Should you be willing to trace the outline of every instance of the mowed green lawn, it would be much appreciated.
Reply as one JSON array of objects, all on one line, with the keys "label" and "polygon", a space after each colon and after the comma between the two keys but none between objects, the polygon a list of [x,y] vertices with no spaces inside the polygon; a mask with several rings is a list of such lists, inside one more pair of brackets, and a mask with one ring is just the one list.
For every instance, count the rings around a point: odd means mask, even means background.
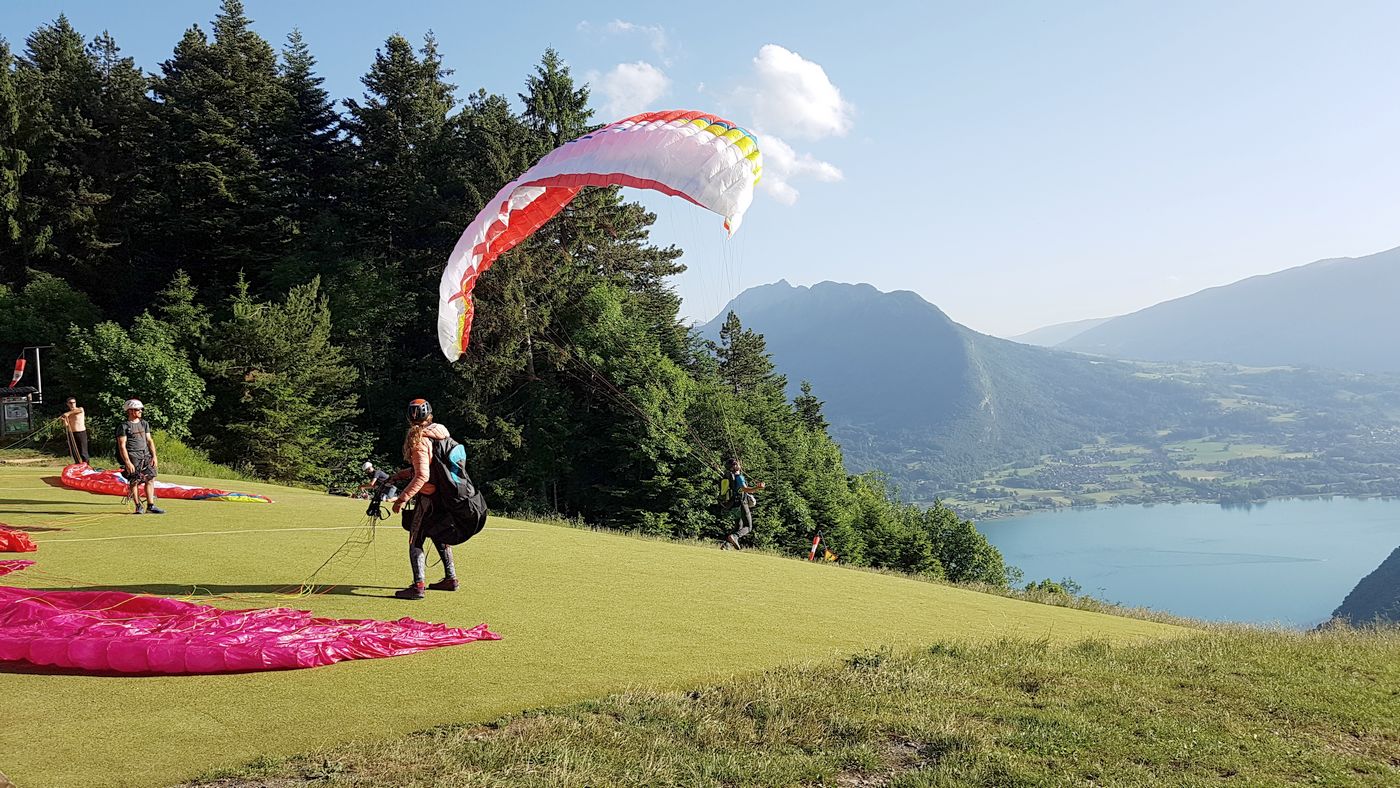
[{"label": "mowed green lawn", "polygon": [[1181,636],[1189,629],[1017,601],[934,584],[775,557],[500,519],[457,552],[463,590],[409,603],[389,596],[408,581],[405,535],[391,519],[361,556],[334,562],[318,579],[339,584],[330,594],[278,599],[276,590],[305,580],[363,521],[364,502],[266,485],[232,482],[215,486],[268,494],[276,504],[168,501],[168,515],[127,516],[118,499],[52,487],[55,468],[0,467],[0,523],[72,529],[35,533],[37,569],[8,575],[0,584],[53,589],[112,589],[177,596],[210,594],[199,600],[225,607],[291,606],[345,619],[412,617],[466,627],[485,621],[504,638],[389,659],[352,661],[318,669],[229,675],[152,677],[60,675],[14,663],[0,663],[0,770],[21,786],[160,785],[257,758],[290,754],[342,741],[390,737],[448,722],[484,721],[506,713],[603,695],[620,689],[681,687],[776,666],[825,661],[873,646],[1003,638],[1129,642]]}]

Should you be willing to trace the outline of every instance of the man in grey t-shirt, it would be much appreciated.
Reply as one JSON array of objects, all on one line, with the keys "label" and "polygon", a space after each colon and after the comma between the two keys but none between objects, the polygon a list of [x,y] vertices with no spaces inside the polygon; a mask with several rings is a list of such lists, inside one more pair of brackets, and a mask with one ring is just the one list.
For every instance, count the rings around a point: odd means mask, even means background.
[{"label": "man in grey t-shirt", "polygon": [[122,463],[129,486],[129,493],[135,504],[135,514],[143,514],[143,508],[140,496],[140,487],[144,484],[148,512],[156,514],[166,513],[157,506],[154,483],[158,461],[155,444],[150,433],[149,424],[142,417],[144,407],[141,401],[132,398],[125,403],[126,419],[118,428],[116,435],[118,455]]}]

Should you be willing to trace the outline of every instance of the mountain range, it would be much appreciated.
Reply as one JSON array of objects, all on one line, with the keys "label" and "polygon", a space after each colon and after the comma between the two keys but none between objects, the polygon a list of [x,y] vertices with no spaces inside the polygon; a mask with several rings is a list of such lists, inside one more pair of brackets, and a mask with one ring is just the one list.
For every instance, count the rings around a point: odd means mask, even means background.
[{"label": "mountain range", "polygon": [[1395,307],[1400,291],[1400,247],[1364,257],[1328,259],[1210,289],[1101,322],[1083,321],[1046,327],[1018,337],[1018,341],[1102,355],[1151,361],[1224,361],[1256,366],[1305,366],[1368,372],[1400,372],[1400,310]]},{"label": "mountain range", "polygon": [[[765,285],[744,291],[699,332],[714,341],[727,313],[734,311],[746,327],[760,333],[794,396],[802,380],[811,381],[852,471],[881,470],[893,478],[909,500],[929,502],[1002,466],[1036,466],[1044,456],[1092,446],[1133,446],[1160,453],[1168,443],[1217,435],[1224,441],[1277,446],[1279,452],[1313,459],[1267,470],[1242,470],[1253,487],[1208,492],[1246,495],[1279,494],[1322,489],[1368,490],[1365,462],[1392,462],[1391,438],[1400,409],[1400,378],[1384,372],[1394,354],[1387,340],[1400,329],[1400,310],[1382,309],[1400,287],[1400,249],[1365,258],[1326,261],[1208,291],[1095,325],[1051,349],[983,335],[951,320],[942,310],[911,291],[882,292],[867,284]],[[1141,361],[1102,354],[1111,346],[1116,352],[1153,355],[1125,349],[1154,343],[1166,356],[1218,358],[1226,362]],[[1294,336],[1306,325],[1328,324],[1329,346]],[[1253,313],[1275,333],[1222,328]],[[1168,353],[1158,331],[1200,351]],[[1180,476],[1147,479],[1158,486],[1182,487]],[[1302,311],[1311,296],[1311,313],[1291,321],[1278,315]],[[1087,345],[1100,354],[1067,351]]]},{"label": "mountain range", "polygon": [[1054,347],[1068,341],[1074,337],[1113,319],[1114,318],[1094,318],[1050,325],[1007,338],[1018,343],[1045,347]]},{"label": "mountain range", "polygon": [[883,293],[869,285],[826,282],[808,287],[779,282],[746,290],[700,333],[716,340],[725,315],[733,310],[746,327],[762,334],[780,372],[788,376],[789,394],[795,394],[801,380],[811,381],[852,470],[882,469],[912,485],[934,485],[971,478],[987,467],[1081,445],[1104,433],[1122,434],[1149,430],[1203,404],[1203,394],[1173,381],[1144,378],[1132,364],[1025,345],[981,334],[956,323],[938,308],[911,291]]}]

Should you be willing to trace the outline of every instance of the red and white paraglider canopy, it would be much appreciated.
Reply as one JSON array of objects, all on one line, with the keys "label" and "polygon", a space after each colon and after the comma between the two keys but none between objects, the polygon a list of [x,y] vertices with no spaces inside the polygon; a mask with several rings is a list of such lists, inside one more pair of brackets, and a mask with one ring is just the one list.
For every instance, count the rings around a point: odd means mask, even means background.
[{"label": "red and white paraglider canopy", "polygon": [[478,278],[499,256],[520,243],[557,214],[586,186],[624,186],[654,190],[683,198],[721,215],[731,235],[738,227],[753,198],[753,189],[761,177],[762,160],[756,138],[742,127],[708,113],[682,110],[640,114],[612,124],[554,149],[515,180],[503,187],[466,228],[451,254],[440,282],[438,332],[440,347],[449,360],[457,360],[468,346],[473,316],[472,291]]}]

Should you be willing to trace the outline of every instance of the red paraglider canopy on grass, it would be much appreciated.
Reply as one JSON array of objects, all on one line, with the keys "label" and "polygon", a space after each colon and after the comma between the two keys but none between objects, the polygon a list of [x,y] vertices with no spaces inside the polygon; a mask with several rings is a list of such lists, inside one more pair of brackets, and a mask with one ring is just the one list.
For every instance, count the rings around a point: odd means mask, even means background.
[{"label": "red paraglider canopy on grass", "polygon": [[468,630],[403,618],[394,621],[329,619],[286,608],[227,610],[168,598],[136,595],[114,591],[42,591],[0,586],[0,659],[97,672],[199,674],[317,667],[345,660],[397,656],[440,647],[501,638],[483,623]]},{"label": "red paraglider canopy on grass", "polygon": [[[66,466],[61,473],[61,483],[70,488],[101,494],[120,496],[128,495],[129,482],[119,471],[92,469],[85,462]],[[154,483],[160,497],[193,500],[214,500],[244,502],[272,503],[271,499],[261,495],[171,483],[158,480]]]},{"label": "red paraglider canopy on grass", "polygon": [[0,552],[36,552],[38,547],[26,533],[0,523]]}]

